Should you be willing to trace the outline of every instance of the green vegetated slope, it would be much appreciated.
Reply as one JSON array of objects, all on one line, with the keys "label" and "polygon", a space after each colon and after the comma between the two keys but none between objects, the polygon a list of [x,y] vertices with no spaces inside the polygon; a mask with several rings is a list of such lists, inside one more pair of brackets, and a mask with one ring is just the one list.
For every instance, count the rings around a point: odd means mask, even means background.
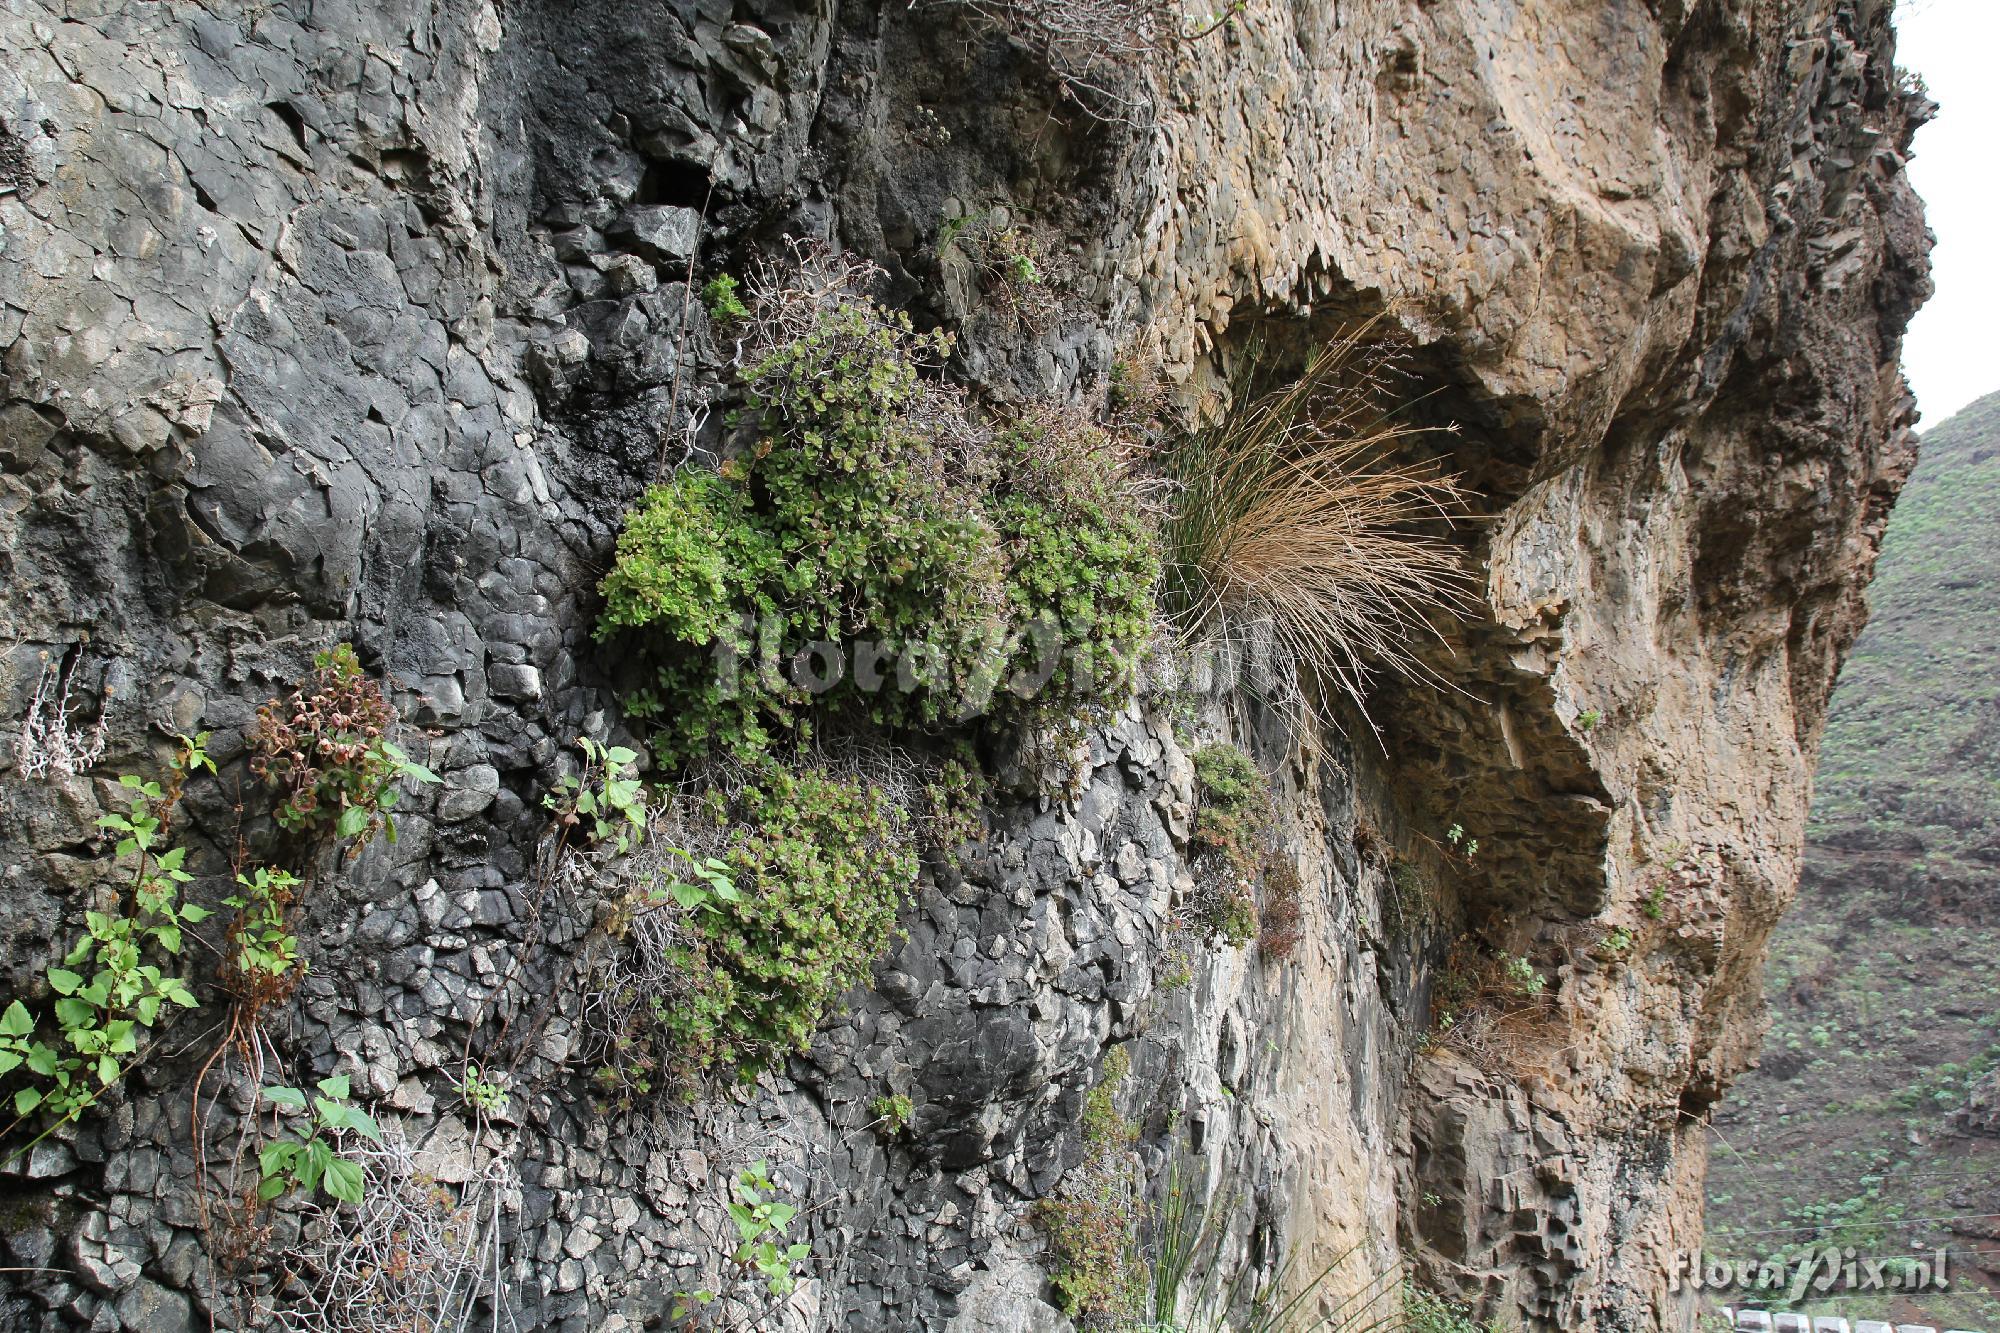
[{"label": "green vegetated slope", "polygon": [[1741,1259],[1834,1244],[1863,1256],[1905,1257],[1946,1247],[1950,1294],[1854,1296],[1777,1305],[1856,1317],[1891,1316],[1956,1328],[2000,1331],[2000,1266],[2000,791],[2000,394],[1992,394],[1924,435],[1920,462],[1892,518],[1871,595],[1875,613],[1845,669],[1829,714],[1799,903],[1777,931],[1766,978],[1773,1020],[1761,1067],[1740,1081],[1717,1119],[1711,1150],[1707,1244],[1710,1255]]}]

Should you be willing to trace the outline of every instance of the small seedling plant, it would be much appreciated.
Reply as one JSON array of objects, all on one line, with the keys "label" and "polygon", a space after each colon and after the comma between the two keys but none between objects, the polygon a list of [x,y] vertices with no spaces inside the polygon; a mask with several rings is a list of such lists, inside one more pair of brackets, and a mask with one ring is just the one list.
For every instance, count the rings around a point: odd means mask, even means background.
[{"label": "small seedling plant", "polygon": [[332,1136],[349,1131],[378,1144],[382,1134],[370,1114],[350,1104],[350,1081],[346,1075],[337,1075],[317,1082],[317,1095],[309,1098],[303,1090],[289,1087],[264,1087],[263,1098],[281,1111],[310,1116],[307,1136],[275,1139],[264,1146],[259,1155],[261,1177],[257,1198],[266,1203],[296,1187],[308,1193],[321,1189],[335,1200],[358,1205],[364,1197],[365,1177],[361,1163],[337,1152]]},{"label": "small seedling plant", "polygon": [[636,777],[637,752],[622,746],[606,746],[585,736],[577,741],[586,756],[582,774],[561,776],[543,802],[567,828],[578,830],[591,845],[609,843],[621,856],[642,840],[648,823],[643,783]]},{"label": "small seedling plant", "polygon": [[[797,1288],[797,1266],[809,1256],[810,1246],[803,1242],[784,1242],[784,1234],[798,1216],[799,1208],[780,1199],[765,1159],[758,1159],[741,1173],[735,1185],[736,1200],[728,1208],[741,1242],[730,1258],[745,1270],[745,1281],[773,1298],[787,1297]],[[696,1309],[708,1306],[722,1296],[718,1291],[703,1289],[677,1293],[672,1318],[677,1321],[687,1320]]]},{"label": "small seedling plant", "polygon": [[689,879],[671,879],[665,886],[651,891],[656,906],[669,900],[689,911],[720,910],[719,904],[732,904],[741,901],[742,894],[735,884],[726,862],[714,857],[700,858],[678,848],[667,848],[668,852],[686,865]]},{"label": "small seedling plant", "polygon": [[455,1089],[465,1105],[481,1116],[505,1115],[510,1097],[505,1071],[490,1070],[483,1073],[478,1065],[469,1062]]},{"label": "small seedling plant", "polygon": [[881,1094],[873,1100],[871,1108],[875,1117],[873,1124],[879,1134],[886,1139],[893,1139],[901,1135],[909,1125],[914,1110],[912,1100],[907,1094]]}]

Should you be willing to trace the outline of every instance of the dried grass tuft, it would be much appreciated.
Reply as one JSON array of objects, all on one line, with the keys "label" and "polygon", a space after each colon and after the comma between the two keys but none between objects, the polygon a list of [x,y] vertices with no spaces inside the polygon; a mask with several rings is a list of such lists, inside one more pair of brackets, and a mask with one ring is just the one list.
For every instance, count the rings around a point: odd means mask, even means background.
[{"label": "dried grass tuft", "polygon": [[1436,681],[1414,653],[1414,641],[1437,634],[1437,617],[1468,615],[1478,604],[1475,584],[1458,547],[1436,531],[1465,511],[1467,495],[1454,478],[1429,461],[1405,461],[1410,444],[1437,431],[1395,418],[1396,352],[1363,324],[1319,350],[1293,385],[1233,407],[1217,424],[1191,433],[1167,460],[1180,496],[1164,532],[1169,557],[1164,602],[1189,641],[1269,635],[1282,662],[1295,666],[1309,703],[1329,703],[1329,691],[1347,697],[1366,715],[1367,693],[1378,670]]}]

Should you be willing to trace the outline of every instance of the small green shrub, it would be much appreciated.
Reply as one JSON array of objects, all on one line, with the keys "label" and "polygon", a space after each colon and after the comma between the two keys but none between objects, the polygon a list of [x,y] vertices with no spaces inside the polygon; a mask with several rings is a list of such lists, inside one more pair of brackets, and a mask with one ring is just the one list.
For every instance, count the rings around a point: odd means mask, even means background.
[{"label": "small green shrub", "polygon": [[739,281],[730,274],[723,273],[709,280],[702,288],[702,298],[710,316],[716,323],[731,324],[747,318],[750,312],[739,295]]},{"label": "small green shrub", "polygon": [[1192,925],[1210,945],[1219,940],[1238,948],[1259,935],[1257,886],[1271,857],[1273,809],[1269,785],[1248,754],[1232,744],[1216,743],[1199,748],[1193,756],[1198,804],[1191,838],[1195,846],[1196,888],[1192,901]]},{"label": "small green shrub", "polygon": [[730,819],[743,830],[724,857],[735,900],[706,902],[689,924],[695,941],[669,957],[688,990],[661,1015],[682,1067],[690,1074],[719,1073],[747,1081],[795,1050],[805,1050],[832,1003],[845,991],[867,979],[871,962],[888,943],[901,902],[916,880],[916,862],[906,821],[878,789],[819,770],[791,771],[768,764],[735,800]]},{"label": "small green shrub", "polygon": [[279,991],[288,992],[305,968],[298,958],[298,939],[288,928],[288,916],[301,881],[287,871],[272,867],[256,867],[249,875],[237,874],[238,892],[222,901],[237,913],[228,930],[228,948],[223,966],[224,979],[234,993],[252,998],[272,998]]},{"label": "small green shrub", "polygon": [[1193,835],[1198,846],[1221,854],[1242,876],[1252,877],[1260,866],[1272,819],[1270,786],[1250,756],[1239,747],[1222,741],[1202,746],[1193,756],[1198,803]]},{"label": "small green shrub", "polygon": [[586,844],[608,843],[622,856],[646,834],[647,814],[643,783],[635,776],[636,752],[622,746],[606,746],[584,736],[577,741],[586,758],[582,774],[559,777],[543,801],[566,827],[579,829]]},{"label": "small green shrub", "polygon": [[1518,995],[1524,998],[1538,998],[1546,989],[1546,980],[1529,959],[1523,956],[1515,955],[1506,958],[1503,964],[1503,974],[1507,982]]},{"label": "small green shrub", "polygon": [[1481,1323],[1463,1306],[1420,1288],[1413,1283],[1405,1282],[1403,1289],[1403,1328],[1409,1333],[1499,1333],[1499,1321]]},{"label": "small green shrub", "polygon": [[882,1137],[892,1139],[902,1134],[907,1127],[913,1114],[913,1103],[907,1094],[884,1094],[876,1097],[871,1104],[877,1130]]},{"label": "small green shrub", "polygon": [[684,472],[653,488],[626,521],[608,577],[598,635],[633,634],[656,678],[634,711],[669,720],[653,743],[667,765],[716,752],[754,758],[780,737],[810,738],[817,718],[832,711],[888,728],[930,731],[988,716],[1001,725],[1061,718],[1121,699],[1149,628],[1155,559],[1149,535],[1122,486],[1116,453],[1100,431],[1047,412],[1000,433],[971,419],[961,398],[922,383],[918,368],[949,354],[949,336],[916,333],[906,315],[885,310],[842,281],[800,292],[759,292],[744,385],[758,440],[716,473]]},{"label": "small green shrub", "polygon": [[1641,904],[1641,912],[1648,920],[1659,921],[1664,915],[1667,892],[1667,884],[1663,881],[1654,884]]},{"label": "small green shrub", "polygon": [[464,1105],[481,1116],[504,1115],[510,1100],[506,1073],[489,1069],[483,1073],[478,1065],[468,1062],[461,1077],[454,1088]]}]

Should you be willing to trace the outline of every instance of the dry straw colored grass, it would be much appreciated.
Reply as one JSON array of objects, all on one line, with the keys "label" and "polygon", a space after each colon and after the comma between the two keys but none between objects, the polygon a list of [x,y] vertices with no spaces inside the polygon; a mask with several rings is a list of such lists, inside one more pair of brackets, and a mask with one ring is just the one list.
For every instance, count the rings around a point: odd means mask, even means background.
[{"label": "dry straw colored grass", "polygon": [[1439,431],[1397,418],[1398,349],[1380,338],[1373,321],[1355,327],[1316,351],[1295,383],[1236,404],[1217,422],[1190,435],[1168,458],[1179,498],[1166,524],[1168,565],[1165,603],[1187,639],[1244,639],[1262,629],[1274,640],[1281,668],[1294,669],[1309,707],[1344,695],[1362,711],[1377,670],[1439,681],[1420,664],[1412,644],[1436,633],[1436,617],[1466,615],[1478,605],[1475,583],[1459,547],[1439,531],[1465,510],[1466,492],[1433,461],[1407,461],[1413,445]]}]

